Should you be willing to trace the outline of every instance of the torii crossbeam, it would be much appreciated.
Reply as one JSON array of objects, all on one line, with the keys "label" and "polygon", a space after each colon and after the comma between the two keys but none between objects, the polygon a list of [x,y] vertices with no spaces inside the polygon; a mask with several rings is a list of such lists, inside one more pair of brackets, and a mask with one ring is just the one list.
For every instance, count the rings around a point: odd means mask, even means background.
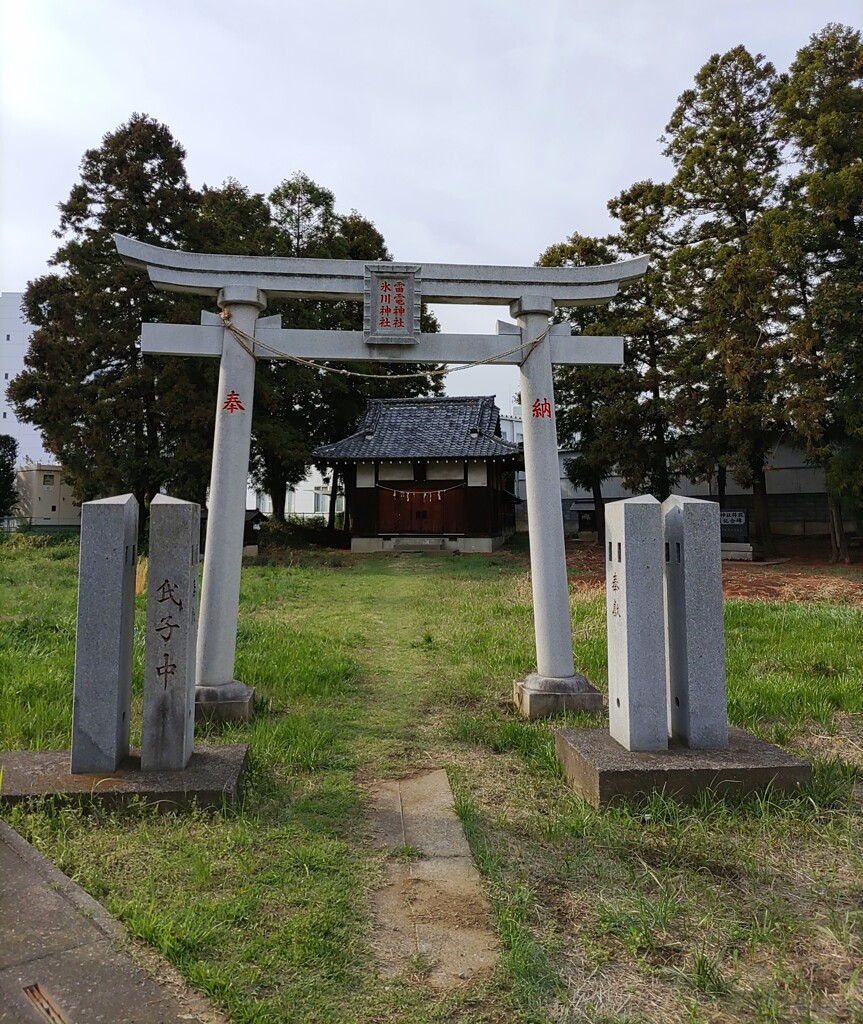
[{"label": "torii crossbeam", "polygon": [[[315,360],[519,364],[522,406],[527,412],[523,425],[537,659],[537,671],[518,684],[517,699],[524,715],[533,715],[566,708],[597,709],[602,699],[574,669],[564,545],[552,372],[552,364],[623,363],[622,338],[572,337],[567,324],[548,326],[555,308],[608,302],[622,286],[644,276],[647,256],[604,266],[569,268],[509,267],[438,264],[412,265],[335,260],[180,253],[115,234],[116,249],[127,263],[145,268],[156,288],[213,297],[236,329],[252,341],[246,349],[216,314],[203,313],[201,326],[142,324],[142,349],[146,354],[215,356],[221,358],[198,641],[198,699],[221,717],[248,717],[253,692],[234,677],[244,519],[254,391],[255,358],[299,358]],[[269,297],[364,301],[366,324],[362,332],[283,330],[278,317],[258,318]],[[517,325],[499,324],[498,335],[420,334],[419,302],[509,306]]]}]

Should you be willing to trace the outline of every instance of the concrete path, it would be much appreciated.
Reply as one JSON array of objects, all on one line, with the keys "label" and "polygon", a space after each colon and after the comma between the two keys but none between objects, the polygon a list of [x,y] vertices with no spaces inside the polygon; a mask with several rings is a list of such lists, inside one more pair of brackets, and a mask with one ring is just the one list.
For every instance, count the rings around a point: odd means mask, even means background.
[{"label": "concrete path", "polygon": [[489,905],[454,806],[446,772],[440,769],[404,779],[379,783],[374,792],[375,829],[379,845],[405,860],[393,859],[386,864],[386,885],[375,895],[374,904],[378,927],[374,941],[382,976],[414,973],[439,990],[461,985],[490,971],[496,963],[499,943],[492,925]]},{"label": "concrete path", "polygon": [[[6,825],[0,822],[0,1023],[5,1024],[144,1024],[172,1024],[176,1022],[220,1024],[228,1019],[210,1007],[203,996],[187,988],[175,971],[158,957],[132,946],[122,927],[102,907]],[[130,949],[152,970],[145,971],[130,954]]]}]

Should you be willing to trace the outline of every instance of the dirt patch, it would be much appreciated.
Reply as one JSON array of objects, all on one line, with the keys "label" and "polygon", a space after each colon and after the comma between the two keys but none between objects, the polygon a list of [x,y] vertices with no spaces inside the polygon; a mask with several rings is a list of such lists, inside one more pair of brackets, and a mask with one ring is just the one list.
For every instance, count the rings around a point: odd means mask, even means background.
[{"label": "dirt patch", "polygon": [[801,733],[796,736],[794,742],[796,746],[805,750],[808,756],[829,759],[840,759],[856,766],[863,774],[863,714],[853,714],[836,711],[828,731],[816,723],[812,723]]},{"label": "dirt patch", "polygon": [[863,574],[857,573],[852,576],[845,570],[812,567],[804,571],[788,563],[777,565],[746,565],[726,563],[723,567],[723,593],[726,598],[757,601],[780,602],[848,604],[863,607]]},{"label": "dirt patch", "polygon": [[[819,561],[808,555],[792,555],[785,561],[777,563],[754,563],[724,562],[722,566],[723,594],[726,599],[778,602],[849,604],[863,608],[863,567],[832,565]],[[591,596],[603,592],[605,587],[604,550],[597,545],[579,542],[569,542],[566,552],[571,591],[577,596]]]}]

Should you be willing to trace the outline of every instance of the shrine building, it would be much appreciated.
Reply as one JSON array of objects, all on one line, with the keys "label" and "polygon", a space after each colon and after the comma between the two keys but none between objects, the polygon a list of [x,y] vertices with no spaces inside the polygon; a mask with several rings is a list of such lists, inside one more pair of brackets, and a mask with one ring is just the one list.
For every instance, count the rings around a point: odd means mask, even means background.
[{"label": "shrine building", "polygon": [[500,413],[492,396],[369,400],[355,433],[340,441],[316,448],[312,454],[317,464],[333,466],[345,482],[346,526],[351,536],[351,551],[424,550],[490,552],[500,546],[515,530],[514,506],[521,501],[513,492],[513,473],[524,466],[521,446],[501,438]]}]

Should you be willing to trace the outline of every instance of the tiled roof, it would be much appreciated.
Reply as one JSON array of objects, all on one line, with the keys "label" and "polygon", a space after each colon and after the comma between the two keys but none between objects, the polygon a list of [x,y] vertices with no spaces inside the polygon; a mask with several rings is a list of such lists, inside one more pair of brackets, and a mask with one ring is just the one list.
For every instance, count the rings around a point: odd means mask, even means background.
[{"label": "tiled roof", "polygon": [[312,455],[319,462],[392,459],[498,458],[520,456],[521,446],[502,439],[500,435],[500,414],[492,396],[401,399],[370,399],[355,433],[343,440],[316,448]]}]

